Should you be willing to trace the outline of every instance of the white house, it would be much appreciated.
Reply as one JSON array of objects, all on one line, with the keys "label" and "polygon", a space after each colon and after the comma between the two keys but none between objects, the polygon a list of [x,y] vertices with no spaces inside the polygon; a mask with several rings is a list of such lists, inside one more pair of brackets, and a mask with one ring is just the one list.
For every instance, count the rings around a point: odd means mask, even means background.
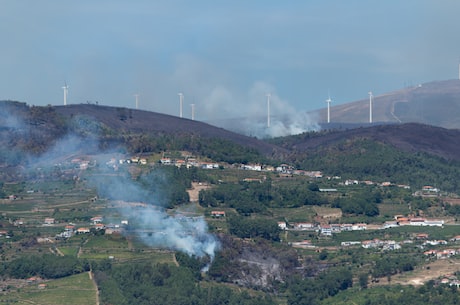
[{"label": "white house", "polygon": [[357,224],[353,224],[352,226],[352,230],[356,230],[354,231],[359,230],[357,231],[362,230],[366,230],[367,228],[367,224],[363,223],[359,223]]},{"label": "white house", "polygon": [[298,223],[293,223],[294,229],[299,230],[313,230],[315,227],[313,223],[302,222]]},{"label": "white house", "polygon": [[332,229],[330,225],[321,225],[320,229],[320,233],[325,236],[332,236]]},{"label": "white house", "polygon": [[45,218],[44,223],[46,225],[51,225],[55,223],[55,219],[53,218]]},{"label": "white house", "polygon": [[282,221],[280,221],[279,223],[278,221],[278,226],[281,230],[285,230],[287,229],[287,225],[286,222]]}]

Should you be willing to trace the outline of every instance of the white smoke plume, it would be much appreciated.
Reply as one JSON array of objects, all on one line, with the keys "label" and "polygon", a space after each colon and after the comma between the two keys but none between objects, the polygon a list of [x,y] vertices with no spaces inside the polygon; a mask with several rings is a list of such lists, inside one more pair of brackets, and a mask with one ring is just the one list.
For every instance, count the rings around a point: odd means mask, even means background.
[{"label": "white smoke plume", "polygon": [[162,207],[167,199],[161,187],[168,184],[161,172],[161,169],[155,169],[152,174],[145,178],[149,180],[162,182],[156,187],[147,189],[131,179],[131,177],[122,175],[114,176],[95,175],[89,178],[91,184],[95,185],[101,195],[105,197],[118,202],[118,209],[123,217],[128,218],[133,231],[147,246],[157,247],[175,250],[183,252],[191,256],[202,257],[206,256],[213,260],[215,253],[219,248],[219,243],[216,237],[208,232],[208,227],[204,217],[190,217],[179,214],[168,214],[166,210]]},{"label": "white smoke plume", "polygon": [[[113,166],[108,166],[107,161],[116,156],[121,157],[120,153],[109,151],[100,151],[98,147],[97,126],[87,118],[78,118],[72,124],[80,135],[68,134],[60,139],[56,139],[54,145],[46,152],[39,156],[27,155],[23,162],[27,161],[28,166],[23,169],[25,176],[39,169],[62,167],[68,169],[73,167],[75,174],[85,179],[89,187],[95,187],[99,196],[122,204],[118,204],[120,216],[129,220],[131,231],[139,237],[145,244],[149,246],[181,251],[191,256],[202,257],[208,257],[212,261],[219,247],[219,243],[216,237],[208,232],[208,227],[204,217],[185,217],[181,215],[170,214],[162,207],[168,198],[163,187],[169,185],[160,169],[154,168],[152,173],[143,179],[153,181],[159,181],[158,186],[153,183],[141,183],[132,179],[127,170],[115,170]],[[27,136],[30,126],[17,117],[5,111],[0,111],[3,116],[0,122],[0,127],[7,128],[9,132],[2,132],[2,136],[14,135],[11,131],[21,131],[22,135]],[[80,157],[91,161],[91,167],[86,170],[80,170],[71,163],[71,159]],[[142,203],[140,207],[134,203]]]},{"label": "white smoke plume", "polygon": [[[214,88],[204,102],[205,107],[204,111],[210,123],[243,134],[260,138],[268,138],[292,135],[319,129],[316,118],[310,116],[305,112],[299,111],[295,109],[285,100],[278,96],[275,89],[269,85],[263,82],[256,82],[250,89],[248,93],[237,96],[233,94],[224,87],[219,86]],[[234,119],[219,119],[223,115]],[[268,103],[267,94],[271,95]],[[270,112],[268,109],[268,104],[270,104]]]},{"label": "white smoke plume", "polygon": [[142,240],[149,246],[165,246],[172,249],[184,252],[189,255],[198,257],[209,256],[212,261],[219,246],[217,239],[212,235],[208,233],[207,225],[203,217],[190,218],[179,215],[174,216],[170,216],[163,212],[150,208],[146,208],[138,218],[147,230],[152,230],[152,232],[146,232],[141,235]]}]

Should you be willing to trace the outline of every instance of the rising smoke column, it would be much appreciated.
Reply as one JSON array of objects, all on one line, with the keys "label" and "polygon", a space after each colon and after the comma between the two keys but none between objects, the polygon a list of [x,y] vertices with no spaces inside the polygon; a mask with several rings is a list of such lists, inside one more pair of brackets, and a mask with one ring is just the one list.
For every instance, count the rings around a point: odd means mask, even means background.
[{"label": "rising smoke column", "polygon": [[[184,252],[190,256],[203,257],[208,256],[212,261],[219,247],[219,243],[216,237],[208,232],[208,227],[204,217],[187,217],[180,214],[176,215],[169,215],[162,206],[167,199],[162,187],[167,186],[168,182],[162,173],[160,169],[155,169],[149,178],[158,183],[149,189],[147,189],[127,175],[120,174],[116,175],[93,175],[88,178],[88,182],[97,188],[99,194],[104,197],[114,200],[124,201],[118,208],[123,217],[129,218],[134,232],[147,246],[164,248]],[[143,203],[141,206],[129,204],[134,202]]]},{"label": "rising smoke column", "polygon": [[87,182],[90,186],[95,187],[99,195],[110,200],[119,202],[118,209],[122,217],[128,219],[133,232],[148,246],[169,249],[184,252],[190,256],[207,257],[212,261],[219,247],[219,243],[216,237],[208,232],[208,227],[204,217],[186,217],[182,215],[169,215],[163,207],[168,199],[164,188],[171,184],[161,172],[161,168],[153,170],[151,174],[144,178],[153,182],[146,185],[134,180],[128,172],[121,169],[115,172],[113,167],[108,167],[103,160],[107,160],[109,153],[105,153],[95,157],[99,165],[96,169],[92,169],[93,173],[86,176]]},{"label": "rising smoke column", "polygon": [[139,218],[135,219],[141,221],[141,226],[150,231],[139,235],[147,245],[154,247],[164,247],[183,252],[191,256],[201,257],[208,256],[212,261],[219,246],[217,239],[213,235],[209,234],[207,224],[203,216],[191,218],[179,215],[171,216],[163,212],[150,208],[143,211]]},{"label": "rising smoke column", "polygon": [[[293,108],[288,101],[284,100],[276,94],[276,89],[264,82],[259,81],[254,83],[248,92],[238,94],[222,86],[216,86],[204,100],[204,107],[203,111],[210,120],[210,123],[238,133],[259,138],[269,138],[293,135],[320,129],[316,118],[302,111]],[[267,126],[267,110],[266,97],[267,93],[270,93],[270,127]],[[222,118],[221,114],[225,114],[228,119]]]}]

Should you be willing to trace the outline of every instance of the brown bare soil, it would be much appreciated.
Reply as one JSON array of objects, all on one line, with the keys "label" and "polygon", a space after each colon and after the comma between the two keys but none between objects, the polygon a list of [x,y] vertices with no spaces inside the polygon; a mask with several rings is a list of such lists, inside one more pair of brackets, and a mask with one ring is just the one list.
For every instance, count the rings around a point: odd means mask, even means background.
[{"label": "brown bare soil", "polygon": [[443,197],[442,200],[443,202],[448,203],[452,205],[460,205],[460,198],[451,198]]},{"label": "brown bare soil", "polygon": [[371,286],[385,285],[392,284],[411,285],[418,286],[422,285],[430,280],[434,280],[440,277],[460,271],[460,259],[445,259],[441,260],[437,260],[426,265],[413,271],[395,275],[390,278],[390,282],[387,278],[380,278],[378,283],[373,283]]},{"label": "brown bare soil", "polygon": [[194,182],[192,184],[192,188],[186,191],[189,193],[190,202],[198,202],[199,198],[199,193],[201,190],[205,190],[210,188],[211,186],[206,183],[202,183]]}]

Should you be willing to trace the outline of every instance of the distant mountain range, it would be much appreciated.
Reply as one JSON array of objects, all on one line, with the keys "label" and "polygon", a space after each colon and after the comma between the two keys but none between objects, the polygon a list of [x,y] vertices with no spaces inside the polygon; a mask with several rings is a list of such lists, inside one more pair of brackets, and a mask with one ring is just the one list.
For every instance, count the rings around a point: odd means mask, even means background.
[{"label": "distant mountain range", "polygon": [[[453,129],[460,129],[460,80],[453,80],[439,81],[426,83],[379,95],[374,95],[372,100],[373,104],[372,111],[372,117],[373,125],[380,124],[419,123]],[[369,98],[339,105],[334,105],[334,101],[332,101],[330,111],[330,124],[327,123],[327,107],[321,109],[313,112],[319,118],[321,127],[326,129],[333,128],[346,128],[371,125],[369,122],[370,119]]]}]

